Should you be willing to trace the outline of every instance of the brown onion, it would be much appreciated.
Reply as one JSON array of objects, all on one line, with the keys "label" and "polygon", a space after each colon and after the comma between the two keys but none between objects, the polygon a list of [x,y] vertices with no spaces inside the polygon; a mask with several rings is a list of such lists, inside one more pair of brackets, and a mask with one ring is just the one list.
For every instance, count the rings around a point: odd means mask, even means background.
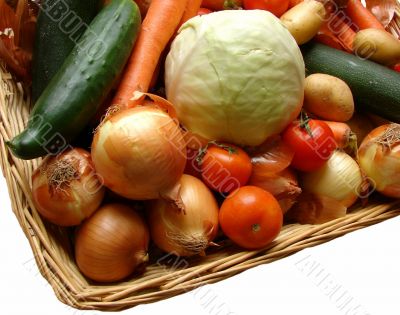
[{"label": "brown onion", "polygon": [[294,152],[287,144],[283,142],[280,136],[276,136],[270,138],[260,146],[255,148],[251,149],[250,154],[252,162],[253,167],[253,171],[262,174],[275,174],[280,172],[289,167],[294,156]]},{"label": "brown onion", "polygon": [[204,183],[200,180],[190,175],[183,175],[180,181],[181,186],[180,193],[181,198],[185,207],[185,213],[178,211],[169,203],[161,199],[151,202],[149,212],[149,222],[152,239],[158,247],[167,252],[180,256],[190,256],[198,254],[204,254],[204,252],[216,235],[218,230],[218,205],[214,196]]},{"label": "brown onion", "polygon": [[118,112],[105,120],[99,127],[94,137],[92,145],[92,157],[97,171],[103,176],[105,185],[118,194],[130,199],[143,200],[161,198],[176,200],[179,194],[178,182],[184,171],[186,160],[186,145],[181,131],[178,124],[167,113],[155,106],[140,106]]},{"label": "brown onion", "polygon": [[288,168],[293,158],[294,154],[293,150],[283,142],[280,136],[276,136],[267,140],[264,144],[259,147],[252,149],[251,156],[251,160],[253,168],[251,177],[248,184],[259,187],[271,193],[278,201],[284,213],[291,208],[296,201],[297,197],[301,194],[301,189],[298,184],[297,177],[294,171]]},{"label": "brown onion", "polygon": [[33,200],[38,211],[44,218],[53,223],[62,226],[71,226],[80,224],[83,220],[91,215],[100,205],[104,196],[105,189],[95,171],[94,166],[91,160],[90,153],[82,149],[77,148],[63,152],[59,155],[46,157],[40,166],[34,173],[32,177],[32,190]]},{"label": "brown onion", "polygon": [[148,260],[147,249],[148,251],[149,236],[148,229],[142,217],[133,209],[127,205],[119,204],[109,204],[103,206],[80,227],[77,234],[75,248],[75,255],[77,264],[82,273],[89,278],[101,282],[111,282],[120,280],[128,276],[134,271],[136,267]]},{"label": "brown onion", "polygon": [[400,198],[400,124],[393,124],[395,123],[381,126],[375,129],[365,138],[360,147],[358,152],[359,162],[361,168],[369,179],[373,187],[379,192],[389,197]]},{"label": "brown onion", "polygon": [[302,191],[298,183],[297,177],[294,171],[288,168],[278,173],[274,174],[265,173],[261,171],[261,168],[254,169],[250,179],[248,185],[256,186],[265,190],[271,193],[278,201],[284,214],[295,204],[298,197]]},{"label": "brown onion", "polygon": [[295,221],[301,224],[321,224],[335,219],[340,218],[345,216],[347,212],[347,208],[338,201],[332,198],[325,196],[311,194],[307,193],[303,193],[298,200],[298,201],[286,214],[286,219]]}]

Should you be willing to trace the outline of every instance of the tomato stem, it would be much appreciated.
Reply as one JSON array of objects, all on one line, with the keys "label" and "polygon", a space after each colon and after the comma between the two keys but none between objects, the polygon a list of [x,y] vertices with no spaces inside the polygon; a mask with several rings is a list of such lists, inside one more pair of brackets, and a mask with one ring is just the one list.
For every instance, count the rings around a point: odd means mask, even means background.
[{"label": "tomato stem", "polygon": [[237,150],[234,148],[230,146],[224,144],[220,144],[215,141],[210,141],[208,145],[210,145],[211,144],[223,149],[227,151],[228,151],[229,154],[237,153]]},{"label": "tomato stem", "polygon": [[307,114],[303,111],[301,111],[300,116],[300,125],[299,123],[300,128],[301,128],[305,129],[308,134],[312,139],[313,137],[313,135],[310,127],[309,124],[310,119]]},{"label": "tomato stem", "polygon": [[357,136],[355,133],[351,131],[350,134],[349,138],[349,142],[347,146],[348,149],[351,155],[354,156],[358,159],[358,149]]},{"label": "tomato stem", "polygon": [[236,0],[225,0],[223,6],[223,7],[226,11],[226,9],[231,9],[238,10],[242,9],[242,7],[238,5]]},{"label": "tomato stem", "polygon": [[261,228],[259,224],[253,224],[252,227],[252,231],[254,232],[258,232]]},{"label": "tomato stem", "polygon": [[196,157],[196,162],[200,165],[202,164],[204,156],[205,156],[210,145],[212,145],[216,146],[225,150],[230,154],[232,154],[237,153],[237,149],[234,148],[228,145],[222,144],[221,144],[213,140],[213,141],[208,142],[206,146],[204,148],[200,148]]}]

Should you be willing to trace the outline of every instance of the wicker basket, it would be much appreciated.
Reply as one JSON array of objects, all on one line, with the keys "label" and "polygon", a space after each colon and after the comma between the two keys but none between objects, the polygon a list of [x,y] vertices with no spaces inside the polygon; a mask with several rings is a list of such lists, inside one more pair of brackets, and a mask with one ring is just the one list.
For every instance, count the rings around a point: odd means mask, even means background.
[{"label": "wicker basket", "polygon": [[400,215],[400,202],[376,201],[371,203],[365,208],[358,206],[351,210],[347,216],[324,224],[314,226],[297,224],[284,226],[278,238],[266,248],[258,251],[243,251],[227,241],[220,242],[218,248],[214,248],[207,252],[207,256],[188,259],[182,259],[172,256],[164,255],[155,249],[151,253],[151,261],[143,274],[132,275],[128,280],[119,283],[102,285],[89,281],[79,271],[74,261],[70,229],[60,228],[43,221],[34,207],[30,190],[32,173],[41,160],[24,161],[14,157],[5,146],[5,142],[23,130],[30,108],[30,100],[20,84],[13,81],[13,77],[0,64],[0,153],[2,170],[7,182],[13,210],[32,248],[36,262],[42,275],[51,285],[60,301],[78,309],[94,309],[108,311],[114,311],[128,308],[139,304],[153,302],[176,295],[206,284],[213,283],[232,276],[247,269],[285,257],[306,248],[323,243],[345,234]]}]

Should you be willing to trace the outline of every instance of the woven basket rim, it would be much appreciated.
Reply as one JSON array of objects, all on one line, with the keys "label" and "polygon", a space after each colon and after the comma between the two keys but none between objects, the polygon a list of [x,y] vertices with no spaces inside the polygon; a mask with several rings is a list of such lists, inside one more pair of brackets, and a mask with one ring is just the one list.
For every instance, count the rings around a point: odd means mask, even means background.
[{"label": "woven basket rim", "polygon": [[[161,255],[148,266],[145,273],[139,276],[135,275],[123,282],[112,284],[95,284],[81,275],[74,261],[67,229],[56,227],[43,221],[34,207],[30,191],[32,171],[39,166],[40,160],[24,161],[14,157],[4,143],[23,130],[28,119],[30,103],[29,94],[24,91],[23,86],[15,81],[0,61],[0,161],[3,175],[6,181],[13,211],[30,245],[40,272],[52,287],[55,294],[60,301],[74,308],[87,310],[118,311],[141,304],[154,302],[192,290],[202,285],[213,283],[227,278],[246,270],[290,255],[309,247],[321,244],[346,234],[400,215],[400,200],[370,203],[366,208],[357,207],[344,217],[319,225],[302,225],[296,224],[286,225],[277,239],[265,249],[254,251],[243,251],[232,245],[229,241],[220,243],[221,247],[210,251],[206,257],[199,257],[185,260],[169,255]],[[400,9],[396,21],[391,27],[393,34],[400,35]]]}]

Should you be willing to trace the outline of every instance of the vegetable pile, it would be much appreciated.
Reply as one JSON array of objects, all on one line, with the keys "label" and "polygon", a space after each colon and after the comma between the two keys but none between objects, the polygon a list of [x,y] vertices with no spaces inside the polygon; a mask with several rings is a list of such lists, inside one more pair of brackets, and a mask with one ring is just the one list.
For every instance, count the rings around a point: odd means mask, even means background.
[{"label": "vegetable pile", "polygon": [[[286,223],[319,224],[343,217],[358,203],[367,205],[369,198],[400,198],[400,73],[400,35],[387,26],[398,22],[399,13],[376,14],[384,9],[374,6],[372,12],[357,0],[340,1],[210,0],[157,0],[65,1],[66,7],[55,9],[53,0],[37,3],[18,1],[19,10],[0,0],[1,27],[8,28],[6,32],[0,28],[0,56],[32,92],[34,105],[26,130],[6,143],[12,153],[22,159],[44,158],[32,177],[32,194],[35,207],[43,218],[53,224],[72,228],[76,262],[83,275],[96,282],[115,282],[139,274],[158,251],[185,257],[203,255],[225,243],[247,250],[257,250],[270,246]],[[22,11],[33,25],[38,11],[34,44],[15,54],[19,40],[10,36],[10,30],[28,32],[28,22],[16,25]]]}]

